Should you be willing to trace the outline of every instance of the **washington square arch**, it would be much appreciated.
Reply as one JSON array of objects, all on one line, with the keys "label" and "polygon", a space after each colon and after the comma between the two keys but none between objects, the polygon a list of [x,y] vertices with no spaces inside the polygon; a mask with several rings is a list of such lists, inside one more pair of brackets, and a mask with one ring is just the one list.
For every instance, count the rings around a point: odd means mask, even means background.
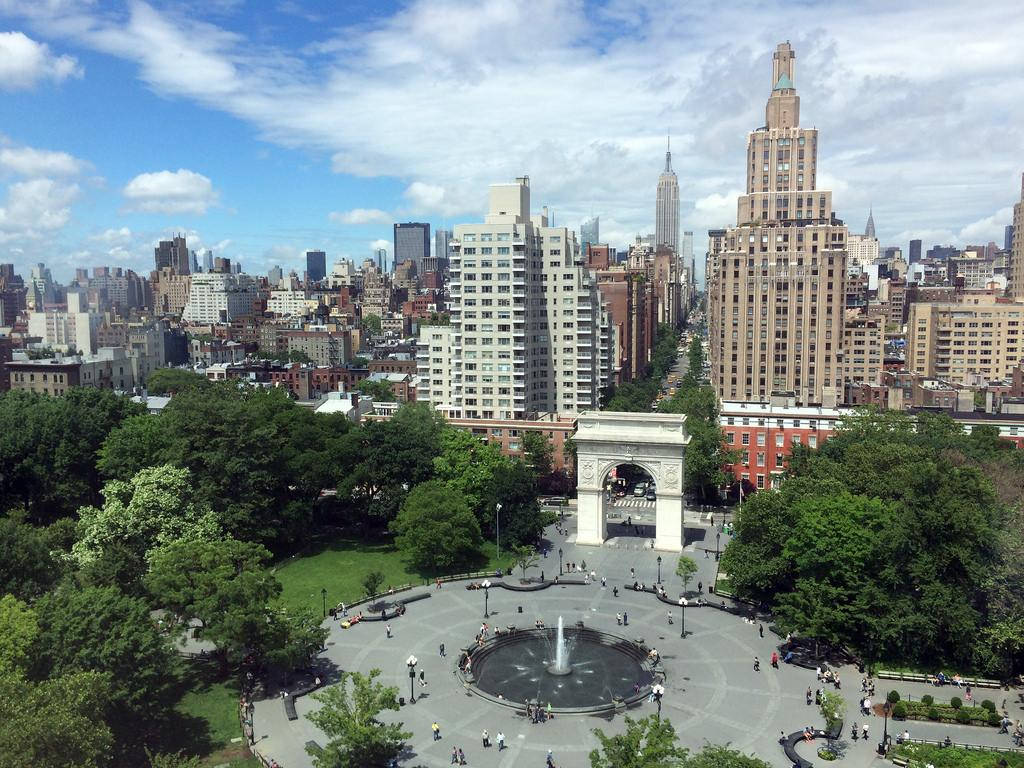
[{"label": "washington square arch", "polygon": [[618,466],[630,464],[638,466],[651,476],[656,492],[654,549],[680,553],[683,545],[684,452],[689,440],[683,415],[589,411],[578,415],[576,432],[574,436],[578,462],[577,507],[578,529],[576,544],[600,546],[606,540],[608,499],[605,490],[606,482]]}]

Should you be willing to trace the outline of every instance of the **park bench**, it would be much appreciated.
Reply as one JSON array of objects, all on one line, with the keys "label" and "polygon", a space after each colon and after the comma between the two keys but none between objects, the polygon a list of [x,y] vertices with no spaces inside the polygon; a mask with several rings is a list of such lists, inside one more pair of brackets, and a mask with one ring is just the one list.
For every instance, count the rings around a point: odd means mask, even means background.
[{"label": "park bench", "polygon": [[305,746],[308,754],[309,753],[313,755],[318,756],[323,755],[323,749],[315,740],[311,740],[306,742]]},{"label": "park bench", "polygon": [[293,721],[298,719],[298,715],[296,711],[294,696],[287,696],[283,698],[285,714],[288,720]]},{"label": "park bench", "polygon": [[[796,751],[796,745],[804,741],[804,731],[799,731],[791,734],[783,740],[779,740],[787,757],[795,768],[813,768],[813,764],[800,756]],[[826,732],[821,730],[814,730],[814,738],[826,738]]]}]

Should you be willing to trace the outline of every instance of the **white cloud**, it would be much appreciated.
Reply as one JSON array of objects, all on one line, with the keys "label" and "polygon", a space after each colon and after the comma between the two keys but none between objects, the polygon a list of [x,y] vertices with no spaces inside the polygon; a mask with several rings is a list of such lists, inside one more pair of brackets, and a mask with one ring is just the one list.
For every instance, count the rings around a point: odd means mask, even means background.
[{"label": "white cloud", "polygon": [[216,204],[219,194],[214,188],[210,179],[203,175],[187,169],[180,169],[174,172],[165,170],[159,172],[138,174],[122,190],[127,210],[173,214],[184,213],[205,214],[208,208]]},{"label": "white cloud", "polygon": [[24,146],[20,147],[6,147],[0,148],[0,167],[13,173],[23,176],[69,176],[78,174],[87,166],[84,162],[65,152],[44,150]]},{"label": "white cloud", "polygon": [[371,242],[370,245],[371,252],[382,248],[386,250],[390,253],[393,243],[390,241],[383,239],[376,239]]},{"label": "white cloud", "polygon": [[117,229],[109,228],[102,232],[91,236],[90,239],[95,242],[108,245],[112,247],[117,246],[125,246],[133,241],[133,231],[127,227],[122,227]]},{"label": "white cloud", "polygon": [[417,181],[409,185],[403,195],[409,200],[413,207],[413,211],[417,213],[426,212],[439,212],[445,209],[445,189],[440,186]]},{"label": "white cloud", "polygon": [[362,225],[374,223],[388,223],[392,221],[392,217],[388,212],[378,209],[355,208],[351,210],[342,212],[332,212],[328,214],[329,220],[340,223],[354,225]]},{"label": "white cloud", "polygon": [[44,178],[37,178],[11,184],[7,190],[7,197],[0,209],[0,242],[22,239],[35,239],[63,228],[71,220],[71,204],[78,198],[80,190],[77,184],[70,184]]},{"label": "white cloud", "polygon": [[44,79],[60,82],[70,77],[82,77],[82,69],[74,57],[67,55],[55,56],[45,43],[36,42],[20,31],[0,32],[0,89],[11,91],[29,89]]}]

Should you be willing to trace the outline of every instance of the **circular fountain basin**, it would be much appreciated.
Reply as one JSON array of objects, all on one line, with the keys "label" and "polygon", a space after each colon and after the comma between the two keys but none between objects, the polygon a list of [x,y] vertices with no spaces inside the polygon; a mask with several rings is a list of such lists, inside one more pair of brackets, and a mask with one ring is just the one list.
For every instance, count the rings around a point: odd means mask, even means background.
[{"label": "circular fountain basin", "polygon": [[589,713],[607,710],[645,698],[654,679],[645,649],[625,638],[589,629],[565,629],[566,640],[569,646],[568,667],[559,669],[555,663],[556,634],[554,629],[522,630],[490,640],[472,653],[473,684],[477,693],[500,703],[519,707],[532,700],[561,713]]}]

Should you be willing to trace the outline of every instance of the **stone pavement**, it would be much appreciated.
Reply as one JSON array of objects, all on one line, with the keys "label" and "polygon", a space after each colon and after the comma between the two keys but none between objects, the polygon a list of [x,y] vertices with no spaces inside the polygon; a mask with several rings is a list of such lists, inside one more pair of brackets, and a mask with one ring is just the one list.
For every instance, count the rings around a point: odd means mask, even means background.
[{"label": "stone pavement", "polygon": [[[775,671],[768,661],[777,639],[765,625],[765,637],[739,617],[711,608],[687,608],[685,619],[687,637],[681,640],[679,609],[673,609],[674,624],[667,624],[668,607],[653,596],[624,589],[634,567],[637,579],[649,584],[657,580],[657,554],[643,545],[650,540],[623,538],[602,547],[576,547],[572,519],[567,518],[568,537],[549,531],[550,552],[528,575],[552,578],[558,571],[557,549],[563,549],[563,562],[586,562],[587,569],[607,578],[607,587],[562,585],[527,594],[492,588],[489,600],[492,625],[532,626],[536,617],[553,626],[559,617],[643,639],[660,651],[667,674],[662,716],[671,720],[684,746],[697,751],[706,743],[727,743],[781,768],[790,766],[777,742],[779,734],[821,724],[816,707],[805,705],[804,690],[817,687],[813,671],[783,665]],[[509,709],[493,705],[465,689],[454,674],[458,649],[472,641],[483,619],[484,594],[455,581],[431,592],[431,598],[410,604],[405,615],[392,621],[393,637],[387,638],[382,622],[363,622],[345,631],[334,622],[323,658],[342,670],[382,669],[381,681],[395,686],[408,701],[410,684],[404,660],[413,653],[426,674],[427,688],[416,687],[417,702],[384,717],[402,721],[413,734],[403,766],[448,767],[453,745],[464,749],[469,766],[541,767],[550,748],[559,768],[587,768],[589,751],[597,744],[591,730],[598,727],[608,734],[624,731],[623,716],[593,717],[558,716],[546,723],[533,725]],[[257,750],[286,768],[307,768],[313,764],[303,747],[310,740],[323,744],[327,740],[304,716],[319,705],[309,696],[296,699],[299,720],[287,721],[280,697],[255,703],[254,720]],[[686,522],[686,553],[694,557],[700,569],[689,588],[714,583],[714,530],[695,518]],[[984,742],[984,735],[995,739],[995,730],[911,723],[913,736]],[[848,743],[842,765],[865,768],[875,763],[874,748],[882,729],[881,718],[871,718],[871,741]],[[856,718],[860,676],[851,668],[841,670],[848,707],[847,723]],[[662,553],[662,580],[670,596],[680,595],[683,584],[674,574],[677,556]],[[481,747],[481,730],[505,733],[507,750]],[[638,718],[656,712],[656,706],[646,703],[628,714]],[[629,629],[616,626],[615,613],[628,612]],[[434,742],[430,725],[436,719],[443,738]],[[761,672],[753,671],[753,657],[760,657]],[[446,644],[447,658],[439,658],[438,647]],[[813,748],[807,747],[805,756],[814,762]],[[711,557],[702,556],[710,540]]]}]

